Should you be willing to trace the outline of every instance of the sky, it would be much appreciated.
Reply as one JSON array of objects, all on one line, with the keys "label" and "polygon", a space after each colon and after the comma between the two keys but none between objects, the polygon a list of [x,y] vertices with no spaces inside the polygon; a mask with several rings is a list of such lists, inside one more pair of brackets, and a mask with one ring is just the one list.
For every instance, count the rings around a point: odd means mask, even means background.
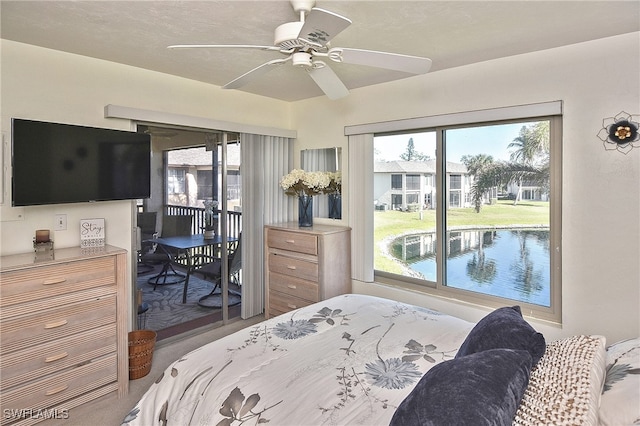
[{"label": "sky", "polygon": [[[446,130],[447,152],[448,161],[459,162],[462,155],[486,154],[490,155],[496,160],[509,160],[510,151],[506,148],[518,136],[523,123],[487,126]],[[424,132],[422,133],[409,133],[400,135],[378,136],[374,137],[374,147],[376,151],[376,160],[400,160],[400,155],[406,152],[409,139],[413,138],[415,150],[420,153],[429,155],[435,160],[436,136],[435,132]]]}]

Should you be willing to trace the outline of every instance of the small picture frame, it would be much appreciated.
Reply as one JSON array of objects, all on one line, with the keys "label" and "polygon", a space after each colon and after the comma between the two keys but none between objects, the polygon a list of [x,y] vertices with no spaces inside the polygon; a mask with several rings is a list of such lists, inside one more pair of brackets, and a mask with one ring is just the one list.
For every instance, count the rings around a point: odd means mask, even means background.
[{"label": "small picture frame", "polygon": [[104,218],[95,218],[93,219],[84,219],[80,220],[80,230],[81,248],[102,247],[105,245],[105,222]]}]

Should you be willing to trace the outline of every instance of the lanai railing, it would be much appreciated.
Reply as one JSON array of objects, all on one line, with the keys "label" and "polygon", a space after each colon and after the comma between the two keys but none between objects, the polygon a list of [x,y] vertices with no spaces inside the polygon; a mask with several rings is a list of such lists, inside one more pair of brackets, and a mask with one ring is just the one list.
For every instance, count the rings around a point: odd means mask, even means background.
[{"label": "lanai railing", "polygon": [[[205,223],[204,214],[204,208],[198,207],[193,207],[174,205],[166,205],[164,215],[189,215],[193,216],[192,229],[191,234],[200,234],[204,232],[203,229]],[[227,237],[232,241],[229,245],[229,250],[235,249],[236,242],[242,230],[241,212],[233,211],[227,211]],[[191,254],[201,254],[209,256],[219,256],[215,246],[207,246],[191,250]],[[217,210],[218,214],[221,215],[223,211]]]},{"label": "lanai railing", "polygon": [[[194,219],[192,225],[192,234],[199,234],[203,233],[203,228],[205,223],[204,214],[204,208],[173,205],[165,205],[165,215],[191,215]],[[227,211],[227,234],[229,238],[237,238],[242,229],[241,216],[241,212],[231,211]],[[222,214],[222,211],[217,210],[218,215]]]}]

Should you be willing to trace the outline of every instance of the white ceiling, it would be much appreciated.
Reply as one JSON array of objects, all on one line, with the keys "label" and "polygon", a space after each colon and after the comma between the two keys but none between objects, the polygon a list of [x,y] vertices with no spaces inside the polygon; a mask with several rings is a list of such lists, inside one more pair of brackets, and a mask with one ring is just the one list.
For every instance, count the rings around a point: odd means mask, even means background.
[{"label": "white ceiling", "polygon": [[[273,30],[280,24],[299,20],[288,0],[131,1],[3,1],[0,5],[2,38],[144,68],[222,86],[240,75],[269,60],[283,57],[280,53],[251,50],[210,49],[169,50],[165,47],[172,44],[246,44],[273,45]],[[636,1],[361,1],[318,0],[317,6],[350,18],[354,23],[332,40],[332,46],[375,50],[429,57],[433,60],[432,72],[458,66],[626,33],[640,31],[640,2]],[[323,95],[305,72],[287,64],[276,68],[258,80],[239,90],[288,101],[292,101]],[[350,89],[407,77],[407,74],[363,66],[331,63],[332,68]]]}]

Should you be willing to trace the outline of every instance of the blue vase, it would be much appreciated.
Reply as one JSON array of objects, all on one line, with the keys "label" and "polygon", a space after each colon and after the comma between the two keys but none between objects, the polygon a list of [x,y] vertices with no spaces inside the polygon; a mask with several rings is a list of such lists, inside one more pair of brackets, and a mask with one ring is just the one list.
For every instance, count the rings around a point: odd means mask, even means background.
[{"label": "blue vase", "polygon": [[341,194],[337,193],[328,193],[329,209],[329,218],[336,219],[341,219]]},{"label": "blue vase", "polygon": [[298,221],[299,227],[313,227],[313,197],[308,195],[301,195],[298,199],[299,203],[298,214]]}]

